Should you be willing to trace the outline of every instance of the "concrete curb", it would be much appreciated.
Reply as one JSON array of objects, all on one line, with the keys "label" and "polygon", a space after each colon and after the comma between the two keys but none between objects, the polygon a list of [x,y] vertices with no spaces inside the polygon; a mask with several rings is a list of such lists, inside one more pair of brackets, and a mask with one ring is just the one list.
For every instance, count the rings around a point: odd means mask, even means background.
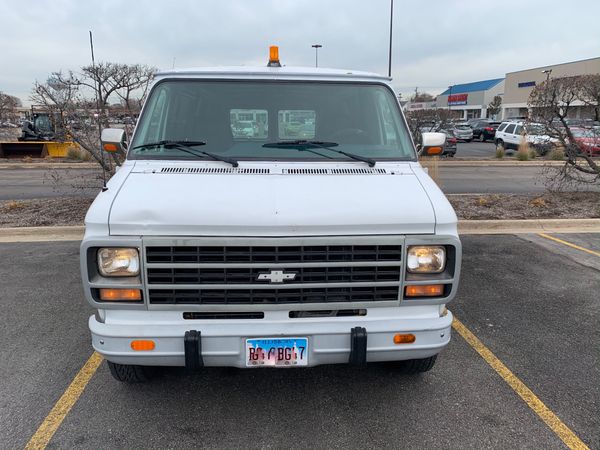
[{"label": "concrete curb", "polygon": [[460,235],[475,234],[516,234],[539,233],[600,233],[600,219],[528,219],[526,220],[459,220],[458,229]]},{"label": "concrete curb", "polygon": [[[540,233],[600,233],[600,219],[536,219],[532,220],[460,220],[458,226],[459,234],[463,235],[480,234],[517,234]],[[67,241],[77,241],[82,239],[85,230],[84,226],[57,226],[53,227],[34,227],[0,228],[0,243],[21,242]]]},{"label": "concrete curb", "polygon": [[77,241],[82,239],[84,234],[85,226],[50,226],[48,227],[26,227],[4,228],[0,228],[0,243],[21,242],[65,241]]},{"label": "concrete curb", "polygon": [[[513,161],[475,160],[440,160],[438,162],[438,166],[443,167],[559,167],[564,165],[564,161]],[[422,161],[429,165],[430,160]]]}]

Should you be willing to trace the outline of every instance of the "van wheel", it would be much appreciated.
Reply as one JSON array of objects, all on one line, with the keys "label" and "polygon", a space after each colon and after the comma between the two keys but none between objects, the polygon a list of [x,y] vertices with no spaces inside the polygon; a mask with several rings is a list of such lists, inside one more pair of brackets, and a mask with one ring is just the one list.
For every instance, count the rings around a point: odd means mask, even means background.
[{"label": "van wheel", "polygon": [[133,365],[127,365],[119,364],[107,361],[111,374],[117,381],[128,383],[141,383],[149,381],[151,377],[149,368],[143,366]]},{"label": "van wheel", "polygon": [[412,375],[426,372],[432,369],[435,363],[437,358],[437,354],[430,357],[422,359],[418,359],[399,361],[392,363],[394,367],[398,369],[402,374]]},{"label": "van wheel", "polygon": [[426,372],[432,369],[437,359],[437,355],[434,355],[428,358],[408,360],[404,362],[403,372],[407,374],[414,374]]},{"label": "van wheel", "polygon": [[485,142],[485,137],[483,132],[481,132],[479,136],[479,141],[481,142]]}]

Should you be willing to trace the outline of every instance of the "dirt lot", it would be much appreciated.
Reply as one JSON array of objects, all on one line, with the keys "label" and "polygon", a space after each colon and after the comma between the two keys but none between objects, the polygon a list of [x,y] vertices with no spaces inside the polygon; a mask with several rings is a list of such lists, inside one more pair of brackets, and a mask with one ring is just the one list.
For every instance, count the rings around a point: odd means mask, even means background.
[{"label": "dirt lot", "polygon": [[93,199],[76,197],[53,198],[26,200],[12,200],[0,202],[0,227],[24,227],[41,226],[64,225],[82,225],[86,213]]},{"label": "dirt lot", "polygon": [[[600,193],[584,192],[558,193],[538,195],[534,194],[521,195],[513,194],[465,195],[452,195],[448,196],[460,219],[480,220],[489,219],[524,219],[547,218],[600,218]],[[18,227],[64,225],[82,225],[87,210],[93,199],[77,197],[63,197],[44,199],[0,201],[0,227]]]},{"label": "dirt lot", "polygon": [[460,219],[479,220],[504,219],[535,219],[558,218],[600,218],[600,193],[592,192],[570,192],[568,193],[521,194],[454,195],[448,196]]}]

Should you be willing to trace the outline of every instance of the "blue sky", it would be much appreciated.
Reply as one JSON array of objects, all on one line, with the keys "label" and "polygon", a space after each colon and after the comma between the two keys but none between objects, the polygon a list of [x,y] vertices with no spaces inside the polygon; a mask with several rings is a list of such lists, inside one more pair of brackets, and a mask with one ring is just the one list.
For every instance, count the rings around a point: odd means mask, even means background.
[{"label": "blue sky", "polygon": [[[314,50],[310,44],[322,44],[319,55],[320,66],[387,73],[390,0],[352,1],[274,0],[212,1],[104,0],[100,2],[77,0],[39,0],[25,4],[10,0],[0,0],[2,15],[0,31],[0,91],[21,97],[26,102],[34,80],[44,81],[53,70],[75,70],[89,63],[88,30],[93,30],[97,60],[148,64],[160,68],[197,66],[266,64],[268,45],[279,45],[282,62],[288,65],[314,65]],[[600,56],[600,33],[598,29],[600,0],[540,1],[431,0],[427,1],[395,0],[394,15],[393,73],[395,89],[407,96],[417,87],[436,95],[449,85],[500,77],[511,71]]]}]

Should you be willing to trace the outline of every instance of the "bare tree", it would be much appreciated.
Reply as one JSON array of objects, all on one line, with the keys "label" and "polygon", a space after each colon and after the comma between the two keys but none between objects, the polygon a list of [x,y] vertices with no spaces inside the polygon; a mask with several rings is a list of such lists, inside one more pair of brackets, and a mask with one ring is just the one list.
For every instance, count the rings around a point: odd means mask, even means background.
[{"label": "bare tree", "polygon": [[4,93],[0,91],[0,121],[9,120],[13,120],[16,115],[16,108],[22,106],[21,100],[14,96]]},{"label": "bare tree", "polygon": [[434,96],[428,93],[424,92],[420,92],[419,93],[417,89],[415,89],[415,93],[410,99],[411,102],[430,102],[435,100]]},{"label": "bare tree", "polygon": [[98,63],[95,67],[87,66],[82,68],[82,74],[78,76],[71,72],[65,75],[61,72],[55,72],[43,83],[35,82],[31,97],[32,102],[43,106],[49,111],[55,111],[62,120],[62,128],[107,171],[112,172],[115,165],[120,165],[125,155],[112,153],[109,157],[102,153],[99,139],[100,129],[108,126],[109,102],[111,98],[119,98],[130,115],[138,111],[146,95],[156,69],[148,66],[136,64],[132,65],[112,63]]},{"label": "bare tree", "polygon": [[[125,108],[131,112],[138,111],[146,96],[150,84],[156,71],[156,68],[138,64],[132,65],[122,65],[120,68],[119,81],[120,87],[115,90],[115,94],[121,99]],[[132,93],[138,93],[138,97],[133,97]]]},{"label": "bare tree", "polygon": [[591,75],[585,75],[580,77],[580,99],[585,105],[593,108],[594,112],[594,121],[600,121],[600,74],[593,74]]},{"label": "bare tree", "polygon": [[[600,179],[600,167],[586,150],[581,140],[574,136],[574,127],[570,118],[574,113],[574,108],[587,104],[595,107],[597,112],[598,104],[588,95],[590,77],[572,76],[571,77],[551,78],[535,87],[531,92],[528,102],[534,122],[542,126],[545,134],[559,147],[565,150],[565,163],[556,175],[554,185],[559,187],[566,183],[598,183]],[[582,128],[593,135],[595,128],[579,123],[576,128]]]},{"label": "bare tree", "polygon": [[410,131],[416,144],[422,144],[422,132],[435,132],[445,129],[451,117],[451,112],[446,109],[439,108],[437,109],[427,109],[408,111],[406,116]]},{"label": "bare tree", "polygon": [[499,113],[501,109],[502,100],[502,96],[496,95],[489,104],[488,103],[487,110],[488,116],[492,117],[496,117]]}]

